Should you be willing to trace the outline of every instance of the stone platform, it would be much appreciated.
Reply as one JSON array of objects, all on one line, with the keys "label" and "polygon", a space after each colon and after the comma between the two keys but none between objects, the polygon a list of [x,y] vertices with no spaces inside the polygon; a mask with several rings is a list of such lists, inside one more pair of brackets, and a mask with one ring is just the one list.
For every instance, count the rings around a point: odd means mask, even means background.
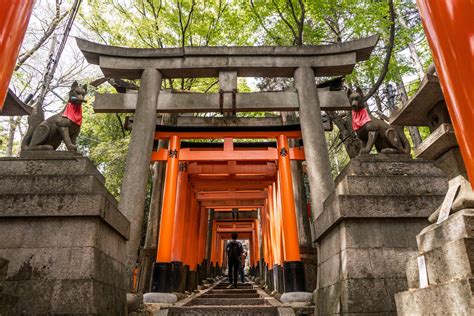
[{"label": "stone platform", "polygon": [[387,314],[396,314],[394,294],[406,288],[405,267],[408,259],[417,253],[416,236],[424,227],[429,225],[427,218],[442,202],[448,186],[447,180],[443,173],[430,162],[423,160],[412,160],[405,156],[368,155],[352,159],[336,180],[335,190],[324,203],[324,210],[315,221],[316,240],[318,244],[318,284],[314,299],[316,304],[316,315],[343,314],[355,315],[368,313]]},{"label": "stone platform", "polygon": [[126,312],[125,245],[129,232],[129,222],[118,210],[116,201],[105,188],[103,178],[92,163],[86,158],[57,153],[41,158],[10,158],[0,159],[0,257],[9,261],[6,276],[0,283],[3,294],[17,297],[12,315],[61,314],[104,315],[124,315]]},{"label": "stone platform", "polygon": [[[410,259],[407,266],[408,291],[402,292],[396,295],[397,310],[399,315],[428,314],[474,315],[474,209],[465,209],[454,214],[440,224],[432,224],[417,236],[419,254]],[[419,269],[418,257],[423,257],[426,269]],[[426,284],[420,284],[420,273],[426,277]]]}]

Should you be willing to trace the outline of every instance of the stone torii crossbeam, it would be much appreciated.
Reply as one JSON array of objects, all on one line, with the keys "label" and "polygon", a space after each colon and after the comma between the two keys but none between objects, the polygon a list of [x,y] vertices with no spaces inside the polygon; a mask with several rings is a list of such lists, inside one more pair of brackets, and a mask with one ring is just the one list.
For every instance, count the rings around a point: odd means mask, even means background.
[{"label": "stone torii crossbeam", "polygon": [[[334,188],[321,114],[321,110],[348,110],[350,106],[344,92],[317,89],[315,77],[338,76],[351,73],[356,63],[368,59],[378,40],[378,36],[372,36],[367,38],[333,45],[293,47],[194,47],[151,49],[114,47],[77,39],[77,43],[89,63],[99,65],[105,77],[120,79],[142,79],[138,93],[97,95],[94,106],[95,112],[134,112],[134,127],[132,131],[123,181],[119,208],[131,222],[131,231],[127,251],[129,273],[134,266],[139,246],[140,234],[150,159],[152,153],[157,113],[176,113],[219,112],[226,114],[239,112],[272,111],[299,111],[299,117],[312,199],[312,208],[316,216],[322,211],[323,202]],[[191,93],[160,93],[162,78],[198,78],[219,77],[219,93],[201,94]],[[237,92],[237,77],[294,77],[295,89],[291,91],[242,93]]]}]

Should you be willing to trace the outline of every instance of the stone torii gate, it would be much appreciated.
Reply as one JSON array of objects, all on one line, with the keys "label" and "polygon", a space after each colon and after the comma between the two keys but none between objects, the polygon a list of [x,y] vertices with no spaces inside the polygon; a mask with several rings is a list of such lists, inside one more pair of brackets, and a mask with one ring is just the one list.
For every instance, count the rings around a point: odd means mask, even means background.
[{"label": "stone torii gate", "polygon": [[[345,92],[317,89],[315,77],[336,76],[350,74],[357,62],[367,60],[378,40],[378,36],[372,36],[364,39],[332,45],[296,47],[196,47],[149,49],[114,47],[77,39],[77,43],[89,63],[99,65],[105,77],[121,79],[142,79],[138,93],[101,94],[96,96],[94,111],[105,113],[135,112],[134,122],[122,186],[119,209],[131,221],[130,238],[127,248],[128,268],[132,268],[136,260],[139,246],[141,224],[143,220],[146,184],[153,147],[157,113],[181,113],[214,112],[228,113],[264,111],[299,111],[299,117],[312,199],[312,209],[316,217],[322,210],[323,202],[335,187],[331,175],[328,151],[321,116],[321,110],[346,110],[350,108]],[[199,94],[160,92],[163,78],[198,78],[219,77],[220,93]],[[295,77],[295,89],[291,91],[242,93],[237,92],[237,77]]]}]

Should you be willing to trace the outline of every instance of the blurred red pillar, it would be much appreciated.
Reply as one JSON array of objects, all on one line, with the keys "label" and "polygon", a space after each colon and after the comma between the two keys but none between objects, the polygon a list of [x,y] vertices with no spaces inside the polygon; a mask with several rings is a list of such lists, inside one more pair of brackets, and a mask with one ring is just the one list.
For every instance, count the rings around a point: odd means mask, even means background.
[{"label": "blurred red pillar", "polygon": [[34,0],[2,0],[0,3],[0,111],[2,110],[11,77],[15,67],[16,62],[22,42],[24,38],[33,7]]},{"label": "blurred red pillar", "polygon": [[474,0],[417,0],[418,5],[424,28],[432,53],[453,125],[470,181],[474,184],[474,52]]}]

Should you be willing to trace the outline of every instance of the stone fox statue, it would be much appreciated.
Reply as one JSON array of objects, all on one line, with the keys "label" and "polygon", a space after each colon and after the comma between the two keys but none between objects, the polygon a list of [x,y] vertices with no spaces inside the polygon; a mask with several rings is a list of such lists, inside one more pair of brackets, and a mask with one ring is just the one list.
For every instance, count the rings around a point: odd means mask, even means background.
[{"label": "stone fox statue", "polygon": [[63,140],[68,150],[74,152],[77,150],[75,143],[82,123],[82,103],[85,102],[85,96],[87,92],[87,85],[81,86],[75,81],[72,85],[69,94],[68,102],[63,110],[59,113],[54,115],[43,121],[31,115],[28,121],[29,125],[27,132],[22,142],[22,151],[33,150],[56,150]]},{"label": "stone fox statue", "polygon": [[369,154],[374,144],[378,153],[386,153],[391,154],[400,153],[409,154],[411,150],[409,143],[403,131],[403,128],[399,126],[392,126],[380,119],[374,117],[367,112],[367,107],[363,99],[363,94],[360,88],[357,88],[355,92],[350,89],[347,92],[352,109],[352,127],[361,143],[362,147],[359,154]]}]

